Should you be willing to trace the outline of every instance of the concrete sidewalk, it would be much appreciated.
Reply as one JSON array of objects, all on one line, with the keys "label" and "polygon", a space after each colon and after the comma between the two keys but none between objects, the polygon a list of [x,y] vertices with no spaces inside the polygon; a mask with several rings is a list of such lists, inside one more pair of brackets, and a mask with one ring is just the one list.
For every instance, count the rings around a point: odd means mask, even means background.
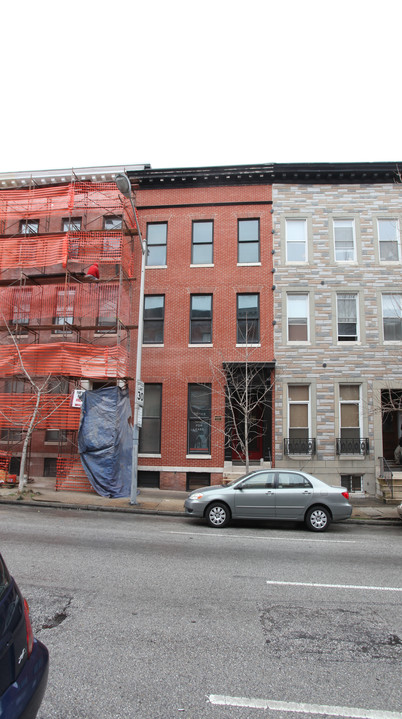
[{"label": "concrete sidewalk", "polygon": [[[93,492],[56,491],[54,487],[54,479],[43,479],[28,484],[22,498],[18,498],[16,487],[0,486],[0,504],[8,504],[57,507],[57,508],[142,513],[184,515],[184,501],[190,492],[141,488],[138,496],[136,505],[130,505],[129,498],[119,499],[104,498]],[[350,521],[356,520],[361,521],[370,520],[376,523],[380,521],[391,522],[402,525],[402,521],[399,517],[395,505],[385,504],[380,500],[369,497],[349,497],[354,509]]]}]

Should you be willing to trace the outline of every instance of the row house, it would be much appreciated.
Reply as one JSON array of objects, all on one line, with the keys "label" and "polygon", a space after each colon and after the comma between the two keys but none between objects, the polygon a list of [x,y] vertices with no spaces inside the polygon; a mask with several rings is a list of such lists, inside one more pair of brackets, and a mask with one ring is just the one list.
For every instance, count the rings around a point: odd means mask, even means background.
[{"label": "row house", "polygon": [[[186,490],[205,484],[216,484],[254,467],[272,466],[303,469],[331,484],[342,484],[353,492],[396,497],[399,488],[392,456],[402,430],[402,371],[398,363],[402,341],[402,308],[400,231],[402,190],[397,163],[307,164],[301,163],[154,170],[149,166],[91,168],[73,173],[0,175],[0,300],[1,306],[0,349],[1,455],[17,470],[23,434],[14,419],[33,399],[14,353],[16,345],[33,357],[32,372],[38,376],[51,375],[55,393],[64,401],[65,412],[46,409],[30,449],[30,475],[54,475],[59,486],[88,488],[72,459],[80,411],[68,405],[74,389],[95,389],[114,382],[132,388],[136,350],[141,251],[135,234],[136,218],[148,245],[145,274],[142,374],[145,390],[139,451],[139,485]],[[114,185],[115,174],[124,169],[131,179],[137,218]],[[85,270],[94,259],[100,262],[100,282],[94,285],[85,279]]]}]

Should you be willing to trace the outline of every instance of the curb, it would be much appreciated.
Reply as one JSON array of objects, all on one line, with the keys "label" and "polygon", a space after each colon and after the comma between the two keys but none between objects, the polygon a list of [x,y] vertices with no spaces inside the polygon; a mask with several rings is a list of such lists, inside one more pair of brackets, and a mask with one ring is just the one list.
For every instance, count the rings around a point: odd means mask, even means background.
[{"label": "curb", "polygon": [[[144,514],[160,516],[167,515],[165,516],[187,517],[186,513],[182,511],[150,509],[138,507],[134,505],[129,507],[117,507],[86,504],[80,504],[80,505],[56,502],[35,500],[10,500],[0,498],[0,504],[22,507],[38,508],[41,507],[56,509],[118,513],[135,514]],[[398,518],[383,518],[353,517],[342,521],[351,524],[361,525],[394,526],[402,525],[402,521]]]}]

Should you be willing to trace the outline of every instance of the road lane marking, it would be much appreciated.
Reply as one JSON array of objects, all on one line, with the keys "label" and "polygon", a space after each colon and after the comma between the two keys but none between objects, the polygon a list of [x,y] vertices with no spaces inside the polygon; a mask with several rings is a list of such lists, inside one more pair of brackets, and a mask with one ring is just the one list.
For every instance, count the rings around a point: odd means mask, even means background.
[{"label": "road lane marking", "polygon": [[385,587],[366,585],[355,585],[333,584],[299,582],[281,581],[267,580],[265,583],[273,585],[291,586],[310,587],[328,588],[341,589],[358,589],[379,591],[383,591],[402,592],[402,588],[392,587]]},{"label": "road lane marking", "polygon": [[321,543],[325,542],[330,543],[356,543],[356,540],[321,539],[295,538],[266,536],[262,537],[261,536],[228,534],[227,532],[220,534],[213,530],[213,534],[208,532],[187,532],[170,530],[162,533],[176,534],[180,535],[210,537],[217,538],[217,537],[225,539],[233,538],[248,539],[271,540],[295,542],[306,542]]},{"label": "road lane marking", "polygon": [[289,702],[240,697],[235,697],[224,695],[209,695],[208,700],[214,705],[259,709],[319,715],[326,715],[356,719],[402,719],[402,713],[378,710],[369,710],[361,708],[336,706]]}]

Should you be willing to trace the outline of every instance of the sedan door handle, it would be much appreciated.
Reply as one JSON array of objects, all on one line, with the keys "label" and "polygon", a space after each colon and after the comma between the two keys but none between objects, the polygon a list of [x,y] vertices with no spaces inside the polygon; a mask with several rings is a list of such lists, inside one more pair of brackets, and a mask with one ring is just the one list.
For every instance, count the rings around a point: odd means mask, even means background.
[{"label": "sedan door handle", "polygon": [[265,493],[268,494],[274,494],[273,490],[269,490]]}]

